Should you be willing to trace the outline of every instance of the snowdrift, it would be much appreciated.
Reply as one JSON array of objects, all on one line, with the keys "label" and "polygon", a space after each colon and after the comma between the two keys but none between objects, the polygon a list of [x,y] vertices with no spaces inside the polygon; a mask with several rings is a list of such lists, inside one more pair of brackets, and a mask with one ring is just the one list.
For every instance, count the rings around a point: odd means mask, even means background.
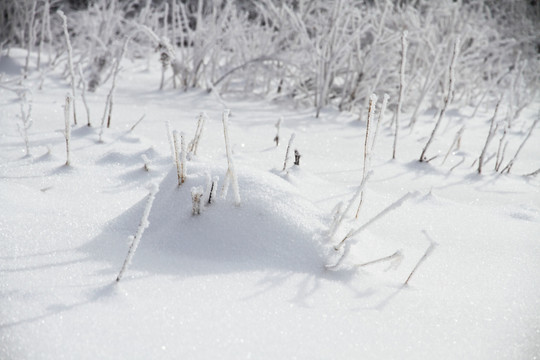
[{"label": "snowdrift", "polygon": [[[324,270],[325,248],[322,238],[327,229],[325,222],[327,216],[310,201],[300,195],[295,187],[278,175],[242,167],[238,171],[238,179],[242,200],[241,206],[235,206],[231,190],[227,198],[222,199],[221,186],[227,168],[190,162],[187,179],[184,184],[178,187],[176,169],[172,167],[160,184],[149,218],[149,225],[144,234],[127,276],[140,271],[149,273],[162,272],[180,275],[203,273],[216,273],[270,269],[284,271],[317,273]],[[88,246],[82,249],[87,252],[99,253],[99,258],[110,261],[115,270],[120,267],[128,249],[127,236],[135,234],[147,199],[142,200],[110,222],[106,230]],[[192,215],[191,187],[206,187],[207,175],[220,177],[217,199],[209,204],[206,195],[202,202],[204,206],[200,215]],[[118,233],[125,234],[124,239],[118,239]]]}]

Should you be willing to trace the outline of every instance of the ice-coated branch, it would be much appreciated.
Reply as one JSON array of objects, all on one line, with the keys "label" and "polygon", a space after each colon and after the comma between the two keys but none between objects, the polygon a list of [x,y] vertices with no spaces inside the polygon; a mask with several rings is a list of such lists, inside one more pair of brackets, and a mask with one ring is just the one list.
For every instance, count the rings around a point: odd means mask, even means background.
[{"label": "ice-coated branch", "polygon": [[23,105],[27,103],[26,96],[23,95],[23,101],[20,105],[21,119],[21,123],[17,124],[18,126],[19,132],[25,144],[25,148],[26,156],[30,156],[30,152],[28,135],[28,131],[33,124],[31,117],[32,106],[31,102],[27,104],[27,108],[26,112]]},{"label": "ice-coated branch", "polygon": [[87,103],[86,96],[86,90],[87,84],[85,80],[81,65],[80,66],[80,62],[78,65],[78,71],[82,84],[82,98],[84,106],[86,111],[87,117],[87,126],[91,128],[90,112],[89,107]]},{"label": "ice-coated branch", "polygon": [[405,79],[406,53],[407,53],[407,32],[406,30],[402,32],[401,43],[401,49],[402,57],[401,55],[400,78],[400,82],[397,106],[395,120],[395,129],[393,146],[393,150],[392,159],[395,159],[396,155],[397,142],[399,130],[399,121],[403,99],[404,95]]},{"label": "ice-coated branch", "polygon": [[75,77],[72,54],[73,54],[72,46],[71,44],[67,26],[67,18],[61,9],[56,12],[62,18],[63,24],[63,30],[66,42],[68,54],[68,63],[71,80],[71,84],[73,101],[73,106],[74,124],[77,125],[77,120],[75,104],[75,99],[76,95],[75,90]]},{"label": "ice-coated branch", "polygon": [[70,119],[69,113],[70,115],[70,105],[72,101],[70,93],[66,94],[64,110],[64,114],[65,126],[64,134],[66,142],[66,161],[65,166],[69,166],[71,162],[70,159],[70,149],[71,131],[71,127],[69,117]]},{"label": "ice-coated branch", "polygon": [[283,168],[282,171],[285,171],[287,166],[288,161],[290,157],[290,151],[291,147],[296,135],[293,133],[290,138],[288,144],[286,151]]},{"label": "ice-coated branch", "polygon": [[276,145],[276,147],[279,146],[280,136],[280,129],[283,118],[281,116],[276,123],[275,125],[276,129],[276,134],[274,138],[274,141]]},{"label": "ice-coated branch", "polygon": [[241,200],[238,183],[237,175],[235,169],[231,151],[230,144],[228,126],[228,122],[230,111],[229,109],[225,109],[222,114],[222,118],[224,133],[226,152],[228,164],[228,169],[225,177],[224,186],[222,194],[222,197],[226,196],[227,191],[229,182],[233,182],[232,183],[235,199],[235,205],[238,206],[241,204]]},{"label": "ice-coated branch", "polygon": [[[112,111],[113,105],[114,93],[116,86],[116,80],[117,76],[120,71],[120,65],[127,48],[127,46],[131,38],[129,36],[125,41],[123,45],[119,56],[116,62],[115,67],[113,72],[112,83],[110,91],[107,98],[108,106],[106,104],[106,114],[108,108],[107,121],[107,128],[110,128]],[[105,120],[103,118],[102,122]]]},{"label": "ice-coated branch", "polygon": [[521,144],[517,150],[514,156],[505,167],[501,172],[502,173],[507,172],[505,173],[509,173],[518,156],[525,144],[527,142],[531,135],[534,129],[540,120],[540,115],[533,123],[530,128],[526,136]]},{"label": "ice-coated branch", "polygon": [[383,119],[384,113],[386,110],[388,102],[390,97],[386,92],[383,97],[383,100],[380,111],[377,121],[375,131],[373,136],[372,143],[370,151],[372,153],[374,150],[380,125]]},{"label": "ice-coated branch", "polygon": [[444,102],[435,125],[429,138],[424,148],[423,149],[419,159],[420,162],[424,162],[428,160],[426,157],[426,153],[433,140],[438,129],[444,117],[446,111],[453,97],[454,89],[454,81],[455,83],[454,73],[456,63],[459,52],[460,44],[460,38],[458,37],[455,42],[454,47],[453,53],[449,69],[449,75],[448,92],[444,100]]},{"label": "ice-coated branch", "polygon": [[[178,186],[180,186],[185,182],[186,176],[186,153],[184,136],[183,132],[179,133],[175,130],[173,133],[174,149],[175,162],[177,170]],[[180,145],[178,140],[180,136]]]},{"label": "ice-coated branch", "polygon": [[444,164],[450,154],[456,145],[456,143],[458,148],[459,148],[459,144],[461,140],[463,133],[465,129],[465,125],[463,125],[458,131],[443,160],[441,164],[441,165]]},{"label": "ice-coated branch", "polygon": [[496,126],[496,119],[501,101],[502,101],[502,97],[501,97],[498,102],[495,108],[495,111],[493,117],[491,118],[489,131],[484,146],[478,159],[478,167],[477,171],[480,175],[482,172],[482,167],[484,162],[484,158],[488,147],[496,132],[498,127],[498,123]]},{"label": "ice-coated branch", "polygon": [[201,112],[198,118],[196,131],[193,140],[189,143],[188,148],[188,152],[194,154],[192,155],[197,155],[198,146],[203,132],[205,123],[207,118],[208,118],[207,114],[205,112]]},{"label": "ice-coated branch", "polygon": [[368,172],[365,177],[363,177],[362,181],[352,198],[351,198],[347,207],[344,211],[341,211],[341,206],[336,214],[337,219],[334,221],[329,234],[330,241],[331,241],[343,221],[361,195],[367,182],[371,176],[373,172]]},{"label": "ice-coated branch", "polygon": [[116,282],[119,282],[123,276],[123,275],[131,263],[132,259],[137,248],[139,244],[143,234],[145,230],[149,225],[148,219],[158,188],[157,184],[152,184],[150,187],[150,191],[148,195],[146,205],[140,222],[137,231],[136,236],[132,237],[133,241],[132,242],[125,260],[121,269],[116,279]]},{"label": "ice-coated branch", "polygon": [[418,196],[418,192],[409,192],[393,203],[387,207],[364,224],[356,229],[351,229],[348,233],[338,244],[334,246],[334,251],[339,251],[343,247],[345,247],[342,254],[335,263],[331,265],[325,266],[330,269],[334,268],[340,265],[341,261],[347,256],[350,250],[350,246],[354,245],[354,241],[346,241],[358,235],[362,232],[368,227],[389,213],[395,210],[400,207],[403,203],[411,198]]},{"label": "ice-coated branch", "polygon": [[[373,146],[369,146],[370,130],[370,126],[373,120],[376,105],[378,98],[376,94],[372,94],[370,97],[369,104],[368,115],[366,123],[366,127],[364,147],[364,160],[362,176],[362,183],[366,184],[365,178],[368,171],[369,171],[371,158],[371,151],[370,151]],[[356,213],[355,218],[358,218],[364,198],[364,190],[362,190],[360,194],[360,199],[358,207]]]},{"label": "ice-coated branch", "polygon": [[423,231],[428,240],[429,240],[430,244],[423,255],[419,260],[411,272],[406,280],[403,285],[406,286],[413,275],[418,268],[433,251],[437,245],[437,243],[433,241],[425,231]]}]

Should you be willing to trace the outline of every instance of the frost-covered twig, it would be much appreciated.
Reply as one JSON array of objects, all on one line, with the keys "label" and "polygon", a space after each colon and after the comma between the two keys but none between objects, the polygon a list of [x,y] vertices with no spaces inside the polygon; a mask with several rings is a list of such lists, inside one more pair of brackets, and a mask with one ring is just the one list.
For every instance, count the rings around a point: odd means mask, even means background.
[{"label": "frost-covered twig", "polygon": [[446,111],[453,97],[454,88],[455,84],[454,85],[455,80],[454,76],[455,68],[456,63],[459,52],[460,42],[460,38],[458,37],[455,42],[454,47],[452,58],[449,69],[449,73],[448,92],[444,100],[444,102],[435,125],[429,138],[420,156],[419,162],[427,162],[426,153],[433,140],[438,129],[444,117]]},{"label": "frost-covered twig", "polygon": [[201,212],[201,199],[204,193],[203,190],[204,189],[200,186],[196,187],[191,188],[192,203],[192,214],[195,215],[199,215]]},{"label": "frost-covered twig", "polygon": [[64,134],[66,142],[66,161],[65,166],[69,166],[71,162],[70,159],[70,147],[71,131],[71,127],[69,119],[70,109],[71,100],[72,100],[70,93],[66,94],[64,110],[64,114],[65,126]]},{"label": "frost-covered twig", "polygon": [[383,262],[388,261],[394,260],[400,262],[400,261],[403,257],[402,251],[398,250],[393,253],[394,254],[377,259],[366,262],[361,264],[357,264],[356,267],[362,267],[371,265]]},{"label": "frost-covered twig", "polygon": [[430,243],[429,247],[426,250],[424,254],[419,260],[411,272],[406,280],[403,285],[406,286],[413,275],[418,268],[421,264],[432,252],[437,245],[437,243],[433,241],[425,231],[423,231],[423,232],[427,238]]},{"label": "frost-covered twig", "polygon": [[330,231],[329,232],[329,236],[330,242],[337,231],[341,225],[341,224],[356,202],[362,193],[367,182],[371,176],[373,172],[368,172],[365,177],[363,177],[362,181],[354,195],[351,198],[347,207],[344,211],[341,211],[341,207],[339,208],[337,214],[335,215],[338,218],[334,221]]},{"label": "frost-covered twig", "polygon": [[395,129],[393,146],[393,150],[392,159],[395,159],[396,155],[397,142],[399,131],[399,119],[404,95],[405,79],[406,54],[407,52],[407,32],[406,30],[402,32],[401,42],[402,54],[400,70],[400,82],[397,106],[395,120]]},{"label": "frost-covered twig", "polygon": [[292,144],[295,138],[295,133],[292,133],[290,138],[288,144],[286,151],[283,167],[282,171],[285,171],[286,169],[289,158],[289,155]]},{"label": "frost-covered twig", "polygon": [[533,123],[530,128],[526,136],[521,144],[517,150],[514,156],[503,169],[500,173],[510,173],[511,169],[517,158],[523,147],[530,137],[534,129],[540,120],[540,115]]},{"label": "frost-covered twig", "polygon": [[167,138],[169,143],[171,154],[172,163],[176,165],[177,161],[176,154],[175,148],[176,150],[176,146],[174,143],[173,137],[173,133],[170,124],[171,123],[167,120],[165,123],[167,134]]},{"label": "frost-covered twig", "polygon": [[374,133],[371,146],[370,152],[373,153],[374,150],[380,125],[383,119],[384,113],[386,110],[388,102],[390,97],[386,92],[383,97],[383,100],[378,118],[377,119],[376,127]]},{"label": "frost-covered twig", "polygon": [[[370,131],[370,127],[372,120],[374,116],[375,109],[378,98],[375,94],[370,95],[368,115],[366,123],[366,127],[364,147],[364,160],[362,176],[362,183],[365,183],[365,178],[368,171],[370,167],[371,153],[370,149],[374,147],[369,145]],[[358,207],[356,213],[355,218],[358,218],[364,198],[364,190],[360,194],[360,199]]]},{"label": "frost-covered twig", "polygon": [[[18,125],[19,132],[25,144],[25,148],[26,156],[30,156],[30,152],[28,135],[28,131],[33,124],[33,120],[31,118],[32,104],[27,102],[26,96],[23,94],[23,101],[20,106],[21,117],[21,121]],[[27,110],[24,109],[24,104],[27,104]]]},{"label": "frost-covered twig", "polygon": [[137,126],[144,120],[145,116],[145,114],[143,114],[135,124],[130,128],[130,132],[134,132],[133,131],[135,128]]},{"label": "frost-covered twig", "polygon": [[217,191],[219,178],[218,176],[214,176],[214,177],[212,180],[211,187],[210,189],[207,203],[210,204],[212,204],[214,200],[217,196]]},{"label": "frost-covered twig", "polygon": [[458,145],[457,147],[459,148],[459,144],[461,140],[463,133],[465,129],[465,125],[463,125],[458,131],[443,160],[441,164],[441,165],[444,164],[452,150],[455,148],[456,144]]},{"label": "frost-covered twig", "polygon": [[240,207],[241,199],[239,189],[237,176],[233,161],[229,138],[228,126],[228,122],[230,111],[228,108],[223,111],[222,118],[226,150],[227,159],[228,163],[228,169],[225,178],[222,193],[222,197],[225,198],[227,193],[229,182],[232,181],[232,183],[235,199],[235,205]]},{"label": "frost-covered twig", "polygon": [[156,194],[158,190],[158,186],[155,184],[150,185],[150,191],[147,200],[142,217],[135,236],[129,238],[133,239],[127,255],[122,267],[116,279],[116,283],[120,281],[131,262],[135,252],[139,244],[143,234],[145,230],[149,225],[148,219],[152,206]]},{"label": "frost-covered twig", "polygon": [[84,76],[81,65],[79,62],[78,67],[78,71],[82,84],[82,98],[84,106],[86,111],[87,117],[87,126],[91,128],[90,112],[89,107],[87,103],[86,96],[86,89],[87,85]]},{"label": "frost-covered twig", "polygon": [[67,18],[61,9],[56,12],[62,18],[63,22],[63,30],[66,41],[67,48],[68,54],[68,63],[71,80],[72,96],[73,100],[73,104],[74,124],[77,125],[77,120],[75,102],[76,95],[75,90],[75,75],[74,71],[72,54],[73,54],[72,46],[71,44],[67,26]]},{"label": "frost-covered twig", "polygon": [[[108,108],[107,121],[107,128],[110,128],[113,103],[114,93],[116,85],[116,80],[117,76],[120,71],[120,65],[127,48],[127,46],[131,38],[129,36],[125,41],[123,45],[119,56],[115,65],[115,68],[113,72],[112,83],[110,91],[107,98],[108,107],[106,103],[106,109],[105,113],[107,113]],[[102,122],[105,120],[103,118]]]},{"label": "frost-covered twig", "polygon": [[[180,186],[185,182],[186,176],[186,154],[185,147],[184,132],[178,133],[176,130],[173,132],[174,146],[175,162],[177,170],[178,186]],[[180,138],[180,145],[178,141],[179,136]]]},{"label": "frost-covered twig", "polygon": [[276,123],[275,125],[276,129],[276,134],[274,138],[274,141],[276,145],[276,147],[279,146],[280,136],[280,129],[281,123],[283,119],[281,116]]},{"label": "frost-covered twig", "polygon": [[334,246],[334,251],[339,251],[343,247],[345,247],[342,254],[336,262],[337,263],[330,265],[325,266],[330,269],[339,266],[342,260],[346,257],[349,252],[350,246],[352,246],[353,241],[346,241],[348,240],[364,231],[366,228],[392,211],[400,207],[403,203],[409,199],[418,195],[416,192],[409,192],[393,203],[387,207],[364,224],[356,229],[351,229],[348,233],[338,244]]},{"label": "frost-covered twig", "polygon": [[484,163],[484,158],[488,147],[497,130],[498,126],[498,122],[496,125],[496,119],[501,101],[502,101],[502,97],[501,97],[496,105],[494,114],[490,122],[490,126],[487,138],[481,153],[478,159],[478,167],[477,171],[480,175],[482,171],[482,167]]},{"label": "frost-covered twig", "polygon": [[192,155],[197,155],[198,146],[203,132],[205,123],[207,118],[208,118],[207,114],[205,112],[201,112],[198,119],[196,131],[193,140],[189,143],[188,148],[188,152],[194,154]]}]

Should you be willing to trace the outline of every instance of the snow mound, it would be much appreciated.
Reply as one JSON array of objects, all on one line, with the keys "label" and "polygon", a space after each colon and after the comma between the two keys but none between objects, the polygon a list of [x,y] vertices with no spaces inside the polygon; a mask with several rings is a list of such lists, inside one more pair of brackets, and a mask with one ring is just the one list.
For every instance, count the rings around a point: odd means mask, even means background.
[{"label": "snow mound", "polygon": [[[149,226],[144,233],[131,267],[131,271],[160,272],[176,274],[193,274],[267,270],[318,273],[324,270],[326,248],[322,241],[322,236],[327,230],[325,223],[327,215],[310,201],[300,195],[295,186],[273,173],[239,167],[238,179],[242,202],[240,206],[235,206],[231,188],[227,198],[221,199],[221,186],[227,169],[222,167],[210,167],[203,164],[189,163],[188,175],[184,184],[178,186],[176,168],[172,168],[161,182],[149,216]],[[203,207],[200,215],[192,215],[191,188],[200,186],[205,190],[209,174],[220,177],[217,198],[209,205],[206,191],[202,201]],[[146,202],[145,198],[110,223],[109,230],[118,232],[120,229],[134,233],[140,221],[142,212]],[[125,256],[128,248],[124,242],[122,251],[116,246],[117,266],[121,265],[121,256]],[[101,253],[108,252],[94,243],[93,248]]]}]

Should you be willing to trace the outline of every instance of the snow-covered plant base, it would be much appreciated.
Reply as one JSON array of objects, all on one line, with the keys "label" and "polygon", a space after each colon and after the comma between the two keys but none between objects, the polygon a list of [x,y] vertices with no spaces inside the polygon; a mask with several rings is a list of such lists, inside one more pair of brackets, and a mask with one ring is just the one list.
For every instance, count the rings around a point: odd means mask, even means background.
[{"label": "snow-covered plant base", "polygon": [[[530,128],[538,117],[538,99],[515,119],[505,136],[509,148],[501,169],[518,153],[509,175],[494,171],[500,132],[487,148],[481,176],[473,164],[483,149],[495,103],[486,100],[473,118],[474,106],[449,106],[436,137],[430,145],[429,156],[442,155],[428,163],[419,163],[418,156],[434,124],[435,110],[421,108],[413,131],[399,140],[399,155],[391,162],[395,130],[388,125],[390,111],[382,118],[377,137],[371,144],[366,198],[358,220],[354,220],[356,200],[348,212],[332,211],[340,201],[345,209],[363,181],[365,125],[353,114],[323,107],[317,120],[312,111],[267,102],[217,97],[204,91],[177,92],[167,86],[159,93],[156,85],[161,65],[125,61],[116,81],[115,118],[99,143],[99,127],[87,127],[84,121],[71,128],[70,145],[76,160],[67,168],[63,113],[65,94],[71,84],[60,78],[61,67],[44,76],[43,91],[38,91],[40,76],[31,70],[23,85],[32,91],[32,126],[27,133],[32,156],[26,156],[25,144],[18,131],[20,100],[10,79],[21,73],[3,71],[0,99],[0,359],[319,359],[528,359],[540,354],[540,192],[540,176],[530,174],[539,168],[540,130]],[[164,121],[193,140],[196,131],[194,120],[204,110],[208,115],[196,155],[189,161],[184,183],[180,188]],[[224,143],[222,113],[225,108],[233,109],[229,125],[230,154],[234,162],[242,203],[236,207],[233,196],[223,199],[216,192],[229,168]],[[346,241],[351,249],[336,269],[326,270],[337,242],[410,192],[417,194]],[[159,184],[138,249],[120,283],[115,281],[131,244],[125,239],[137,233],[148,202],[147,183]],[[294,148],[302,153],[302,165],[282,167],[288,141],[273,142],[277,118],[283,117],[280,132],[282,141],[295,132]],[[101,112],[110,87],[107,83],[86,98],[92,114]],[[11,49],[9,58],[1,57],[0,63],[21,69],[27,51]],[[193,216],[191,188],[205,188],[199,215]],[[464,123],[459,148],[445,156]],[[400,124],[408,124],[413,108],[403,107]],[[146,119],[133,128],[144,113]],[[152,164],[146,172],[143,163]]]}]

